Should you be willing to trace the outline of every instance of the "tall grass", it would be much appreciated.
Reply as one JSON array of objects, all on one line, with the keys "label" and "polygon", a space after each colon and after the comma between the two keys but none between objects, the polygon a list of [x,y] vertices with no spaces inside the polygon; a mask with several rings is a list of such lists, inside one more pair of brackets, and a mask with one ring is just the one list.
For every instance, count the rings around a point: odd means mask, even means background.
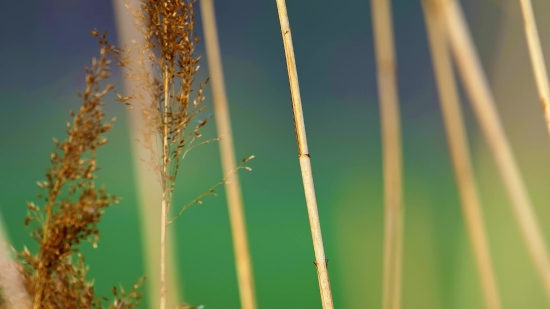
[{"label": "tall grass", "polygon": [[[149,153],[148,158],[144,158],[156,174],[162,191],[160,203],[161,222],[160,227],[160,258],[159,263],[160,273],[159,309],[165,309],[167,305],[167,228],[189,207],[194,204],[202,204],[202,197],[213,196],[217,187],[229,181],[239,169],[251,169],[243,165],[254,156],[243,159],[241,163],[224,176],[222,180],[187,204],[183,205],[172,219],[168,219],[180,163],[192,149],[219,139],[201,140],[201,129],[209,122],[209,117],[201,119],[194,123],[205,109],[202,103],[205,99],[203,92],[208,79],[195,89],[195,76],[199,69],[200,57],[195,56],[195,47],[200,41],[195,32],[194,1],[179,0],[175,1],[142,0],[138,7],[129,7],[135,18],[137,27],[143,36],[143,41],[127,48],[127,53],[133,48],[137,50],[135,61],[129,62],[129,53],[122,55],[118,58],[120,65],[132,71],[124,77],[137,80],[137,90],[125,98],[119,94],[119,101],[124,102],[132,108],[137,106],[142,117],[143,123],[141,141]],[[147,91],[147,97],[139,92],[140,89]]]},{"label": "tall grass", "polygon": [[[140,223],[141,241],[143,245],[142,254],[146,273],[148,274],[148,279],[145,283],[147,287],[146,291],[149,308],[156,307],[160,300],[160,271],[158,264],[160,257],[160,246],[161,216],[157,206],[158,202],[162,197],[162,191],[156,180],[156,173],[143,159],[149,156],[149,151],[140,141],[142,130],[145,124],[141,114],[131,110],[127,114],[129,121],[129,131],[132,148],[132,158],[135,175],[135,183],[137,194],[137,205],[140,215]],[[137,7],[142,0],[118,1],[113,1],[119,46],[131,46],[133,40],[142,45],[144,39],[142,34],[135,25],[136,19],[125,6]],[[175,232],[172,228],[167,231],[166,266],[171,271],[166,274],[166,281],[171,290],[167,291],[167,306],[172,307],[184,300],[184,291],[179,274],[179,266],[175,261],[176,257],[175,242]],[[151,100],[148,89],[139,88],[140,81],[132,78],[124,78],[122,82],[126,93],[134,93],[145,101]],[[130,67],[137,67],[138,49],[134,48],[127,51],[129,65],[122,68],[122,74],[127,75],[133,73]],[[154,67],[151,65],[143,67],[149,74],[153,74]]]},{"label": "tall grass", "polygon": [[[156,174],[162,191],[162,198],[159,202],[161,215],[160,234],[160,258],[159,262],[160,274],[159,308],[165,309],[167,305],[167,227],[173,220],[168,219],[177,174],[180,162],[193,147],[210,141],[197,144],[197,140],[201,137],[200,130],[207,123],[208,118],[201,121],[199,125],[193,126],[192,121],[205,109],[202,105],[204,84],[200,84],[197,94],[192,96],[194,77],[199,68],[199,58],[194,55],[195,45],[199,40],[194,31],[194,2],[180,1],[151,1],[141,1],[139,8],[131,8],[137,25],[143,36],[143,44],[132,46],[137,49],[137,60],[131,63],[125,57],[121,61],[121,65],[133,71],[125,77],[135,79],[138,83],[137,89],[146,89],[147,97],[135,92],[127,97],[118,97],[123,102],[132,101],[142,115],[143,124],[141,141],[150,154],[146,161]],[[177,216],[184,211],[183,206]],[[196,203],[202,203],[197,198]]]},{"label": "tall grass", "polygon": [[325,256],[320,223],[318,212],[310,159],[307,143],[298,79],[296,64],[287,10],[285,0],[277,0],[277,6],[281,29],[286,59],[294,117],[300,164],[306,201],[312,236],[315,255],[315,264],[317,271],[323,309],[333,309],[333,304],[332,295],[328,273],[327,262]]},{"label": "tall grass", "polygon": [[400,119],[396,74],[396,65],[390,0],[371,0],[371,7],[374,33],[378,88],[382,132],[385,215],[383,289],[383,309],[401,309],[402,264],[404,211],[402,204],[402,157]]},{"label": "tall grass", "polygon": [[239,179],[237,173],[232,173],[236,168],[232,133],[221,59],[213,0],[201,0],[201,12],[208,65],[211,78],[212,91],[216,124],[220,138],[220,153],[223,171],[228,177],[225,185],[233,242],[241,305],[242,309],[256,309],[256,301],[251,259],[248,244],[244,212]]},{"label": "tall grass", "polygon": [[479,195],[473,171],[465,127],[449,51],[444,21],[439,11],[438,3],[431,0],[424,0],[422,3],[434,70],[445,124],[448,143],[459,193],[469,235],[475,256],[486,307],[490,309],[501,309],[501,303],[485,228]]},{"label": "tall grass", "polygon": [[550,302],[550,261],[545,242],[534,212],[533,207],[510,146],[499,118],[495,103],[470,36],[461,10],[458,3],[454,0],[443,1],[439,0],[446,23],[446,27],[454,56],[456,60],[459,72],[468,94],[472,105],[486,139],[489,145],[505,186],[509,198],[518,224],[536,269],[543,283],[547,298]]}]

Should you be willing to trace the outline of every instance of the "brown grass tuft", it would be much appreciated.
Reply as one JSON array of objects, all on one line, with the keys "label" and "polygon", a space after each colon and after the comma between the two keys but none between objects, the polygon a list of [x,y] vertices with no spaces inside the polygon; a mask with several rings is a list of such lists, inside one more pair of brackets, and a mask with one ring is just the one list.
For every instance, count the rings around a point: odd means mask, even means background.
[{"label": "brown grass tuft", "polygon": [[[100,51],[99,59],[94,58],[91,67],[86,67],[86,90],[79,95],[82,99],[82,105],[77,112],[70,111],[72,122],[66,122],[66,132],[68,136],[64,141],[54,140],[57,150],[50,154],[51,165],[46,174],[46,180],[37,182],[38,187],[44,192],[37,195],[44,201],[42,208],[33,202],[27,202],[28,212],[25,221],[25,226],[36,226],[31,235],[39,244],[39,252],[32,253],[26,248],[16,254],[20,262],[17,266],[23,279],[25,289],[33,299],[33,309],[79,308],[121,308],[130,309],[138,306],[141,295],[137,291],[141,284],[141,279],[127,294],[122,288],[120,293],[113,289],[114,300],[105,307],[100,298],[95,295],[93,282],[87,279],[88,268],[79,247],[81,242],[90,242],[95,248],[99,237],[98,224],[107,207],[118,202],[118,198],[107,193],[105,187],[96,188],[95,182],[97,167],[96,150],[107,143],[104,134],[111,130],[114,120],[104,122],[103,98],[114,86],[109,84],[102,88],[100,84],[110,76],[110,56],[119,52],[106,42],[106,32],[101,36],[95,29],[92,35],[99,37]],[[12,283],[4,282],[6,286]]]}]

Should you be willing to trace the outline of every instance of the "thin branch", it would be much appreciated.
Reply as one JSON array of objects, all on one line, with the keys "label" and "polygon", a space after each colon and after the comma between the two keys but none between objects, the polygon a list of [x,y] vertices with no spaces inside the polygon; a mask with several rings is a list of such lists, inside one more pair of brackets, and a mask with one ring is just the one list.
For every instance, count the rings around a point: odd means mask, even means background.
[{"label": "thin branch", "polygon": [[214,192],[217,187],[223,184],[227,184],[230,180],[228,180],[232,174],[236,174],[240,169],[245,169],[251,171],[251,167],[244,166],[245,163],[254,158],[254,156],[248,157],[250,158],[245,158],[236,168],[225,175],[223,179],[218,182],[213,186],[209,190],[202,193],[194,199],[186,204],[182,208],[178,213],[178,214],[168,221],[168,226],[179,217],[180,217],[187,208],[194,204],[202,204],[201,199],[206,196],[216,196],[215,192]]},{"label": "thin branch", "polygon": [[423,0],[422,3],[435,75],[438,88],[450,152],[457,184],[460,195],[462,207],[477,264],[478,271],[485,301],[486,309],[501,309],[501,303],[495,276],[481,208],[481,204],[470,158],[466,132],[452,65],[449,52],[444,20],[443,20],[437,2],[430,0]]},{"label": "thin branch", "polygon": [[318,212],[309,152],[307,144],[305,126],[303,116],[297,71],[290,28],[285,0],[277,0],[277,5],[286,59],[288,72],[296,133],[302,177],[312,236],[315,255],[315,263],[317,270],[319,284],[322,304],[323,309],[333,309],[333,304],[332,295],[326,262],[319,217]]},{"label": "thin branch", "polygon": [[224,173],[229,174],[229,178],[225,185],[233,242],[240,296],[241,308],[246,309],[256,309],[256,304],[252,266],[248,243],[245,218],[238,173],[231,173],[235,168],[234,146],[233,145],[228,104],[225,89],[221,59],[213,0],[201,0],[201,10],[205,40],[207,59],[212,82],[212,90],[216,123],[219,134],[223,136],[220,142],[220,151]]},{"label": "thin branch", "polygon": [[548,132],[550,135],[550,87],[544,58],[536,23],[531,2],[530,0],[520,0],[521,7],[524,20],[524,28],[530,54],[531,61],[540,101],[542,106]]},{"label": "thin branch", "polygon": [[457,62],[459,71],[469,96],[475,113],[490,147],[503,181],[522,234],[536,269],[542,280],[548,300],[550,301],[550,261],[547,251],[546,245],[523,180],[496,110],[495,103],[470,36],[461,9],[455,0],[444,1],[440,0],[447,24],[447,29],[454,55]]},{"label": "thin branch", "polygon": [[371,0],[371,5],[374,33],[378,83],[382,132],[383,160],[384,170],[385,208],[385,217],[383,295],[383,309],[399,309],[401,304],[403,227],[403,220],[404,212],[402,204],[402,161],[400,115],[397,90],[395,54],[390,2],[386,0]]}]

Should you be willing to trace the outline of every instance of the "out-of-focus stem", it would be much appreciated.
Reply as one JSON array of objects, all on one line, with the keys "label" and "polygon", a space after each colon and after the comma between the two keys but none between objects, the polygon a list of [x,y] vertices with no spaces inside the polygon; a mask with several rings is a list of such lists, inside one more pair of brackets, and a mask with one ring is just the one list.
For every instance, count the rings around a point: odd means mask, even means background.
[{"label": "out-of-focus stem", "polygon": [[550,135],[550,87],[546,67],[536,23],[533,11],[531,0],[520,0],[521,8],[524,21],[524,28],[529,50],[532,66],[541,104],[542,106],[548,132]]},{"label": "out-of-focus stem", "polygon": [[383,161],[385,208],[384,262],[383,279],[383,309],[399,309],[401,305],[403,226],[404,210],[402,204],[402,159],[400,117],[396,76],[396,65],[390,1],[386,0],[371,0],[371,7],[374,33],[377,73],[382,131]]},{"label": "out-of-focus stem", "polygon": [[226,93],[225,88],[215,15],[213,0],[201,0],[201,10],[207,58],[211,81],[214,107],[215,118],[218,132],[220,136],[220,150],[223,172],[227,177],[225,184],[232,235],[241,304],[242,309],[256,309],[256,303],[251,259],[248,244],[245,219],[239,179],[236,168],[233,141]]},{"label": "out-of-focus stem", "polygon": [[525,186],[499,118],[492,95],[470,36],[461,9],[455,0],[439,1],[443,10],[452,49],[457,62],[459,71],[470,99],[472,106],[487,140],[500,173],[525,242],[536,269],[543,283],[547,298],[550,302],[550,261],[545,242],[534,213],[532,205]]},{"label": "out-of-focus stem", "polygon": [[8,240],[4,230],[2,218],[0,214],[0,285],[2,288],[2,298],[5,302],[7,306],[7,309],[27,309],[31,307],[31,302],[23,285],[23,281],[21,275],[15,266],[15,262],[11,258],[9,253],[6,247],[8,243]]},{"label": "out-of-focus stem", "polygon": [[423,6],[425,19],[432,59],[446,130],[448,142],[456,180],[467,225],[469,235],[475,256],[486,307],[490,309],[501,309],[501,303],[495,276],[482,213],[481,204],[470,158],[466,132],[452,65],[450,57],[445,29],[445,24],[436,2],[431,0],[423,0]]}]

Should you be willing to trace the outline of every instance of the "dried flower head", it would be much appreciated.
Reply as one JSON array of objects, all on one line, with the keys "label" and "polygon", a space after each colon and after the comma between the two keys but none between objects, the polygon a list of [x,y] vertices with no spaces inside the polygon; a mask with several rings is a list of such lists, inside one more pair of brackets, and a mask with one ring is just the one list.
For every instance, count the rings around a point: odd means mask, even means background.
[{"label": "dried flower head", "polygon": [[[78,112],[69,111],[73,122],[67,122],[66,127],[67,138],[63,141],[54,139],[56,150],[50,154],[51,165],[47,171],[45,180],[36,183],[43,192],[37,196],[44,201],[41,207],[32,202],[27,202],[28,212],[25,221],[25,226],[35,226],[31,234],[39,244],[39,251],[33,255],[26,247],[16,255],[21,262],[17,266],[22,274],[26,290],[33,299],[33,308],[56,309],[60,308],[135,308],[139,303],[141,296],[137,291],[142,281],[134,286],[129,294],[115,294],[113,303],[104,307],[99,298],[95,296],[93,282],[85,278],[89,269],[79,248],[81,242],[88,241],[96,248],[99,235],[97,225],[106,208],[118,202],[118,198],[107,193],[105,187],[96,188],[95,181],[97,168],[96,149],[108,143],[104,134],[111,130],[114,120],[104,121],[105,115],[102,109],[104,96],[114,88],[110,83],[102,88],[101,83],[110,76],[110,57],[118,51],[106,42],[106,33],[99,35],[96,29],[91,34],[99,37],[100,51],[99,59],[93,58],[91,67],[86,67],[86,90],[79,95],[82,99],[82,104]],[[0,309],[4,305],[0,301]]]},{"label": "dried flower head", "polygon": [[127,5],[135,17],[137,27],[141,32],[144,39],[126,48],[126,53],[119,56],[119,65],[126,67],[132,73],[126,74],[126,78],[134,79],[138,85],[131,95],[124,97],[119,94],[119,100],[131,107],[138,106],[145,125],[142,129],[142,137],[140,141],[150,154],[146,161],[156,172],[163,189],[170,201],[180,161],[184,158],[188,151],[196,146],[206,144],[216,139],[196,143],[203,135],[199,132],[207,123],[210,117],[203,118],[197,125],[193,120],[206,108],[201,104],[204,100],[203,91],[209,79],[199,85],[195,95],[192,94],[195,74],[198,73],[200,57],[194,57],[195,45],[200,41],[194,31],[194,1],[159,1],[147,0],[142,2],[138,9]]}]

